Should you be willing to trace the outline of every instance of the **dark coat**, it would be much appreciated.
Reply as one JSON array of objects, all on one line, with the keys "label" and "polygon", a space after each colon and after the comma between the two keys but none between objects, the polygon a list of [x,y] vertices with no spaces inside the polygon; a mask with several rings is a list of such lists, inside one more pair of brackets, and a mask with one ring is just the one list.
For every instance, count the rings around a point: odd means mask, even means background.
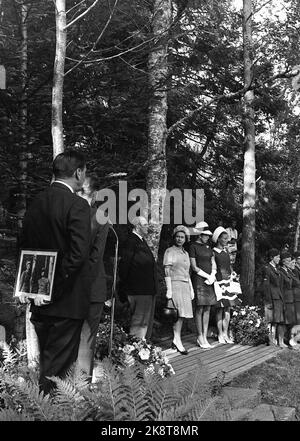
[{"label": "dark coat", "polygon": [[122,297],[130,295],[150,295],[155,296],[158,291],[158,287],[157,266],[153,255],[146,241],[142,240],[134,233],[130,233],[127,240],[124,244],[121,251],[121,257],[119,265],[119,278],[120,276],[119,292],[122,293]]},{"label": "dark coat", "polygon": [[91,233],[90,207],[86,201],[70,191],[65,185],[54,182],[51,186],[37,196],[30,206],[25,216],[19,244],[21,248],[41,250],[57,250],[58,254],[53,287],[53,300],[51,304],[39,307],[32,305],[31,311],[38,314],[50,316],[78,319],[82,319],[87,316],[90,300],[90,268],[89,257]]},{"label": "dark coat", "polygon": [[286,271],[283,267],[280,269],[281,273],[281,288],[283,296],[283,299],[285,307],[285,323],[293,326],[296,322],[296,315],[294,298],[293,281],[293,274],[291,270]]},{"label": "dark coat", "polygon": [[264,267],[263,284],[263,288],[264,304],[272,303],[274,299],[275,300],[282,300],[283,302],[283,297],[281,289],[281,272],[272,265],[268,264]]},{"label": "dark coat", "polygon": [[96,214],[97,208],[91,208],[91,249],[90,253],[91,273],[91,302],[105,302],[107,299],[107,290],[106,275],[103,258],[107,237],[110,226],[109,223],[102,225],[97,222],[96,218]]}]

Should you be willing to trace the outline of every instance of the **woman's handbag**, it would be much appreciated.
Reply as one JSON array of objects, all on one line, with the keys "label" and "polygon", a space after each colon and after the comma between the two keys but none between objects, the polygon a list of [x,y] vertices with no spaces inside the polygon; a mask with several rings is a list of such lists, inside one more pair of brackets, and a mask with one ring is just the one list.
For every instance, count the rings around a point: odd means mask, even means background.
[{"label": "woman's handbag", "polygon": [[172,298],[170,299],[168,299],[167,302],[166,306],[164,307],[162,311],[162,315],[165,321],[169,322],[174,323],[178,320],[179,316],[178,313],[178,309],[176,308]]}]

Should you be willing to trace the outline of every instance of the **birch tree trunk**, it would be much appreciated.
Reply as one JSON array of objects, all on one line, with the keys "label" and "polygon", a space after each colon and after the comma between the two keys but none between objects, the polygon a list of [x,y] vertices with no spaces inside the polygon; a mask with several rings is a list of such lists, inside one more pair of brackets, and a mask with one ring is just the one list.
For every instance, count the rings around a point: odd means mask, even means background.
[{"label": "birch tree trunk", "polygon": [[146,186],[148,195],[151,202],[150,212],[148,242],[156,258],[157,258],[160,236],[163,220],[163,209],[166,193],[167,180],[166,157],[166,148],[167,128],[166,124],[167,112],[167,89],[168,67],[168,40],[171,17],[171,0],[153,0],[152,31],[154,39],[154,45],[150,52],[148,60],[150,97],[149,98],[148,142],[148,159],[150,163],[146,179]]},{"label": "birch tree trunk", "polygon": [[52,101],[52,129],[53,151],[53,159],[60,153],[64,151],[63,122],[62,123],[63,105],[63,95],[64,73],[66,46],[66,39],[67,33],[65,28],[66,26],[66,0],[55,0],[56,33],[56,46],[53,78]]},{"label": "birch tree trunk", "polygon": [[255,209],[256,187],[255,172],[256,174],[255,155],[255,136],[254,113],[253,103],[254,97],[254,93],[250,86],[253,78],[252,32],[252,0],[243,0],[243,31],[244,53],[244,82],[246,87],[250,87],[244,95],[244,125],[245,141],[244,164],[244,184],[243,217],[242,247],[241,254],[242,259],[241,274],[241,283],[243,291],[245,303],[252,303],[254,295],[255,261]]}]

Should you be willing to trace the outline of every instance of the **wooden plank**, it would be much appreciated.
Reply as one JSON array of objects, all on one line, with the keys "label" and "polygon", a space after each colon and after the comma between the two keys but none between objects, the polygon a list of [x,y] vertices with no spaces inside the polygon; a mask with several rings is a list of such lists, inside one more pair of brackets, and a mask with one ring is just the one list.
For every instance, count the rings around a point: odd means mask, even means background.
[{"label": "wooden plank", "polygon": [[228,364],[232,365],[237,361],[246,361],[250,359],[255,358],[257,359],[265,354],[271,352],[265,348],[261,348],[258,350],[252,350],[245,351],[242,353],[238,353],[234,354],[230,357],[226,357],[225,356],[223,360],[219,360],[213,361],[209,364],[216,367],[222,367],[225,363],[225,365]]},{"label": "wooden plank", "polygon": [[[189,361],[196,356],[203,363],[207,362],[218,361],[221,363],[227,358],[238,354],[242,355],[243,353],[256,352],[258,347],[248,346],[236,346],[230,345],[230,348],[224,348],[225,345],[221,345],[224,346],[218,351],[214,350],[216,349],[211,349],[204,353],[200,350],[194,354],[183,356],[179,354],[180,359],[177,356],[175,361],[172,357],[172,363],[176,364],[179,368],[182,365],[186,365],[187,361],[186,359],[189,359]],[[264,349],[268,346],[263,346]]]},{"label": "wooden plank", "polygon": [[[258,351],[253,351],[249,354],[244,352],[241,358],[237,352],[233,358],[227,359],[227,363],[222,365],[213,363],[203,364],[205,369],[208,373],[210,377],[213,376],[215,377],[218,373],[222,371],[226,371],[227,376],[231,374],[231,372],[240,370],[245,371],[258,364],[260,364],[265,360],[273,357],[277,355],[278,350],[268,347],[267,348],[263,347]],[[186,366],[186,369],[178,369],[173,362],[173,367],[175,371],[176,377],[180,380],[185,377],[197,368],[197,365],[191,364]]]},{"label": "wooden plank", "polygon": [[264,357],[269,355],[269,353],[264,352],[261,354],[252,354],[252,356],[245,358],[239,358],[233,359],[223,365],[218,365],[220,364],[214,365],[215,364],[208,365],[208,368],[210,372],[231,371],[235,369],[240,366],[247,366],[254,362],[255,364],[255,362],[259,363],[261,359],[265,358]]},{"label": "wooden plank", "polygon": [[[240,367],[240,368],[233,369],[232,371],[226,373],[225,379],[225,383],[229,383],[232,379],[256,366],[257,366],[266,361],[276,356],[276,353],[270,353],[263,357],[259,360],[248,365]],[[213,379],[216,375],[214,373],[212,377]]]},{"label": "wooden plank", "polygon": [[[229,352],[240,351],[244,350],[250,346],[242,345],[226,345],[218,344],[213,347],[214,348],[208,349],[202,349],[198,347],[193,346],[195,347],[190,348],[189,353],[190,353],[188,356],[196,351],[197,353],[202,355],[205,357],[214,357],[218,354],[222,355],[221,354]],[[165,351],[166,355],[170,357],[172,355],[174,355],[180,359],[182,358],[181,354],[177,352],[173,352]]]}]

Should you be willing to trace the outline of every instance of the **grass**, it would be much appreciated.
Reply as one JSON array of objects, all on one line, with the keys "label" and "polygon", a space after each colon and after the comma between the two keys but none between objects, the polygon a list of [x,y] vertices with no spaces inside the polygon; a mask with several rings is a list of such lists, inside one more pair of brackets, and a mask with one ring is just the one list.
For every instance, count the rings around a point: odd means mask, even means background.
[{"label": "grass", "polygon": [[235,378],[229,385],[232,386],[250,388],[259,388],[262,393],[262,402],[278,406],[283,406],[294,407],[296,410],[296,418],[300,421],[300,350],[292,350],[286,349],[279,352],[277,356],[255,367]]}]

